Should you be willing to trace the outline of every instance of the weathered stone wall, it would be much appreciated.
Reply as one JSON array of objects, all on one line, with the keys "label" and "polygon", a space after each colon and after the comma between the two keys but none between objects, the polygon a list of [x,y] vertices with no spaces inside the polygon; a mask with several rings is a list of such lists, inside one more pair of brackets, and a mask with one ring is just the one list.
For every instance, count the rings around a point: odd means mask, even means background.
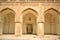
[{"label": "weathered stone wall", "polygon": [[[16,3],[15,2],[8,2],[6,3],[5,1],[4,3],[0,3],[0,12],[1,12],[1,10],[5,9],[6,8],[12,9],[15,12],[15,33],[16,35],[22,35],[22,30],[20,30],[22,26],[21,24],[22,24],[22,19],[21,17],[23,10],[30,8],[36,10],[37,13],[38,13],[38,16],[37,16],[37,24],[38,24],[38,26],[43,26],[42,28],[39,29],[40,30],[38,34],[41,33],[43,36],[44,30],[43,29],[44,29],[44,26],[43,25],[44,25],[44,15],[46,10],[50,9],[51,8],[55,9],[60,12],[60,5],[59,5],[60,3],[47,3],[47,2],[46,3],[34,3],[34,2],[31,3],[31,2],[30,3],[25,3],[24,1],[23,3],[16,2]],[[60,34],[60,31],[59,30],[60,27],[57,28],[57,34]],[[2,31],[1,31],[2,29],[0,29],[0,35]],[[42,33],[40,32],[42,30],[43,31]],[[20,28],[20,29],[17,28]],[[60,19],[60,18],[59,18]],[[18,30],[17,30],[18,29]]]}]

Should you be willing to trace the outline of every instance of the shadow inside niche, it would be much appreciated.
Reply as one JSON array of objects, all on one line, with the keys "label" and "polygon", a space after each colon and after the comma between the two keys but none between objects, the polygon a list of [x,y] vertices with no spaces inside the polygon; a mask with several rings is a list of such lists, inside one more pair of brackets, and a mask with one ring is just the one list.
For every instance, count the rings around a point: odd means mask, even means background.
[{"label": "shadow inside niche", "polygon": [[60,37],[58,37],[58,40],[60,40]]}]

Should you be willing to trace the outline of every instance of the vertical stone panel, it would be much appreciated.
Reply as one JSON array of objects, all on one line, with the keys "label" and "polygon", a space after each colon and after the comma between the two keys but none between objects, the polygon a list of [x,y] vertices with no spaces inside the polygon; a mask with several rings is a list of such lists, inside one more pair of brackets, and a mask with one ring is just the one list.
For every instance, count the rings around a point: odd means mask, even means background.
[{"label": "vertical stone panel", "polygon": [[18,36],[20,35],[21,37],[22,33],[22,24],[20,22],[16,22],[15,25],[15,35]]},{"label": "vertical stone panel", "polygon": [[44,23],[43,22],[39,22],[38,25],[38,32],[37,30],[38,34],[36,34],[40,37],[43,37],[44,35]]},{"label": "vertical stone panel", "polygon": [[0,16],[0,35],[3,34],[3,17]]}]

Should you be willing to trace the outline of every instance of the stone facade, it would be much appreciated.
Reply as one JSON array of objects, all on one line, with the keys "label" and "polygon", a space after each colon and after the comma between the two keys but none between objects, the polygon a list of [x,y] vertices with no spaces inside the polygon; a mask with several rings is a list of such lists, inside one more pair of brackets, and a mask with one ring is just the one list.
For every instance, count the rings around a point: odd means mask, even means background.
[{"label": "stone facade", "polygon": [[[8,33],[9,35],[10,33],[14,33],[15,35],[20,35],[20,36],[23,35],[24,33],[27,34],[26,28],[27,26],[26,26],[27,24],[33,24],[33,34],[36,34],[37,36],[42,37],[44,36],[44,33],[46,33],[46,34],[48,33],[49,34],[50,33],[50,34],[57,34],[57,35],[60,35],[60,31],[59,30],[60,28],[59,26],[60,26],[60,3],[39,3],[39,2],[36,2],[36,3],[35,2],[2,2],[2,3],[0,3],[0,34],[3,35],[4,33]],[[30,19],[29,17],[31,17]],[[29,20],[31,20],[30,22]],[[50,14],[52,14],[50,15]],[[54,26],[54,25],[56,25]],[[55,24],[54,24],[55,23]],[[9,28],[9,29],[8,28]],[[7,31],[8,30],[8,31]]]}]

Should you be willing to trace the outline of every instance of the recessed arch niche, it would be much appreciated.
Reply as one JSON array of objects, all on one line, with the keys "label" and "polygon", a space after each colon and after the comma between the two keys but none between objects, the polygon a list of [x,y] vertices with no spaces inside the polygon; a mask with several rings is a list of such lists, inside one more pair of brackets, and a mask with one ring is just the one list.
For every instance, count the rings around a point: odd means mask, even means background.
[{"label": "recessed arch niche", "polygon": [[49,35],[53,34],[56,35],[58,31],[57,30],[59,29],[57,29],[59,26],[59,12],[55,9],[51,8],[47,10],[46,9],[44,17],[45,21],[44,28],[44,33],[47,34],[51,34]]},{"label": "recessed arch niche", "polygon": [[3,31],[1,32],[4,34],[15,34],[15,13],[12,9],[8,8],[6,8],[1,11],[0,12],[0,20],[1,20],[0,24],[2,28]]},{"label": "recessed arch niche", "polygon": [[37,34],[37,13],[34,9],[28,8],[26,9],[22,12],[22,33],[25,34]]}]

